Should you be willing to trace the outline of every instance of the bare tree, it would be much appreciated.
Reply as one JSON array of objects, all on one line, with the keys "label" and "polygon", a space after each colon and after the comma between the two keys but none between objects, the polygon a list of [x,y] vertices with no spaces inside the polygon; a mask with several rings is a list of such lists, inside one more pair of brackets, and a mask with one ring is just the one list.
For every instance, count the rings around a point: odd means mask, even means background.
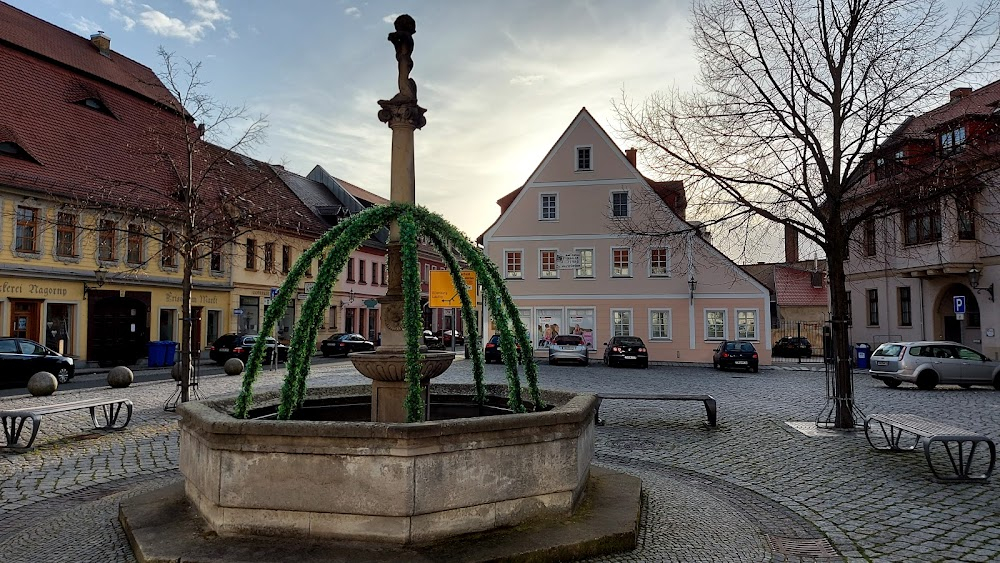
[{"label": "bare tree", "polygon": [[[869,155],[908,115],[921,113],[958,79],[970,80],[995,66],[998,41],[1000,2],[989,0],[970,8],[956,8],[943,0],[696,0],[692,13],[693,35],[701,69],[693,92],[669,91],[635,104],[625,96],[615,104],[624,134],[643,147],[645,161],[660,174],[685,181],[694,204],[691,215],[726,226],[737,240],[761,240],[759,230],[774,224],[791,226],[825,253],[829,267],[836,373],[834,379],[835,427],[848,428],[855,426],[850,350],[846,327],[849,315],[844,265],[853,230],[867,217],[892,214],[892,197],[859,198],[852,191],[870,169]],[[650,225],[622,225],[622,232],[654,237],[672,234]],[[941,196],[914,190],[908,202]],[[912,169],[927,177],[934,173],[923,165]]]}]

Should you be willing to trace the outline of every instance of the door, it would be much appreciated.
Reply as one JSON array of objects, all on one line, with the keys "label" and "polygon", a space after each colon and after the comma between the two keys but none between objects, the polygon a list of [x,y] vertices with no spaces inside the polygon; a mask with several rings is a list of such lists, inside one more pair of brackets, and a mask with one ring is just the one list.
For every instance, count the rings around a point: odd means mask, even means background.
[{"label": "door", "polygon": [[197,306],[199,307],[192,307],[191,336],[192,351],[197,354],[202,350],[202,315],[203,307]]},{"label": "door", "polygon": [[990,362],[985,356],[971,349],[961,346],[957,346],[957,352],[962,364],[962,380],[960,383],[965,385],[984,384],[993,384],[993,371],[996,366],[995,362]]},{"label": "door", "polygon": [[962,337],[961,322],[957,320],[953,314],[949,316],[944,316],[944,332],[945,340],[953,342],[961,343],[963,342]]},{"label": "door", "polygon": [[13,337],[30,339],[37,342],[41,341],[40,336],[40,302],[31,300],[17,300],[11,299],[11,325],[9,334]]},{"label": "door", "polygon": [[115,296],[102,299],[92,304],[88,320],[88,357],[93,360],[97,360],[102,367],[134,364],[138,358],[145,355],[148,336],[146,329],[147,312],[145,303],[136,299]]},{"label": "door", "polygon": [[959,357],[955,345],[938,345],[927,346],[931,358],[930,362],[937,373],[939,377],[939,383],[944,384],[959,384],[962,378],[962,361]]}]

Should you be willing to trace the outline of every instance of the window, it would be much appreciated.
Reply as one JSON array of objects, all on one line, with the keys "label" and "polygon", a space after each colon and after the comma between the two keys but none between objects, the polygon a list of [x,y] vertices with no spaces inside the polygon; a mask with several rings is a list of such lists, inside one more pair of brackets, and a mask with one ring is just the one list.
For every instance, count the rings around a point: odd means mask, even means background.
[{"label": "window", "polygon": [[671,313],[669,309],[659,310],[650,310],[650,339],[658,339],[667,340],[671,339]]},{"label": "window", "polygon": [[975,208],[972,194],[964,194],[956,198],[958,233],[959,240],[976,240],[975,219]]},{"label": "window", "polygon": [[612,248],[612,277],[631,277],[630,262],[630,248]]},{"label": "window", "polygon": [[358,265],[358,270],[359,280],[358,278],[359,283],[366,284],[366,271],[365,269],[366,265],[365,260],[359,260]]},{"label": "window", "polygon": [[612,199],[611,204],[613,217],[629,217],[629,199],[628,197],[629,193],[624,191],[611,193]]},{"label": "window", "polygon": [[290,272],[292,251],[289,245],[282,245],[282,273],[286,274]]},{"label": "window", "polygon": [[176,244],[175,233],[169,230],[162,230],[161,251],[161,266],[172,268],[177,266]]},{"label": "window", "polygon": [[21,147],[17,143],[10,141],[0,142],[0,156],[6,156],[19,159],[24,160],[38,164],[38,162]]},{"label": "window", "polygon": [[372,285],[377,285],[378,283],[379,264],[372,261],[371,266],[371,281]]},{"label": "window", "polygon": [[576,148],[576,171],[588,171],[593,170],[592,165],[592,146],[581,146]]},{"label": "window", "polygon": [[115,221],[106,219],[100,221],[98,233],[98,260],[107,262],[116,260],[116,240]]},{"label": "window", "polygon": [[57,216],[56,247],[56,255],[63,257],[73,257],[77,256],[76,248],[77,234],[77,215],[71,213],[59,212]]},{"label": "window", "polygon": [[758,340],[757,330],[757,310],[744,310],[736,309],[737,325],[737,339],[748,340]]},{"label": "window", "polygon": [[424,283],[429,283],[430,273],[431,268],[429,264],[424,264],[423,269],[423,277],[422,279]]},{"label": "window", "polygon": [[112,113],[103,101],[95,97],[87,97],[75,103],[99,112],[113,117]]},{"label": "window", "polygon": [[274,243],[265,243],[264,248],[264,270],[270,273],[275,271]]},{"label": "window", "polygon": [[876,253],[875,226],[875,221],[870,219],[865,221],[863,233],[863,245],[864,255],[868,257],[873,257]]},{"label": "window", "polygon": [[940,209],[938,203],[934,203],[904,210],[904,244],[909,245],[922,244],[941,240],[941,218]]},{"label": "window", "polygon": [[558,271],[556,267],[556,257],[557,251],[553,250],[541,250],[539,255],[540,265],[540,278],[558,278]]},{"label": "window", "polygon": [[868,325],[873,326],[879,325],[878,296],[878,289],[867,289],[868,309]]},{"label": "window", "polygon": [[966,140],[966,130],[964,126],[959,126],[939,135],[941,154],[947,155],[963,151]]},{"label": "window", "polygon": [[911,295],[909,287],[898,287],[899,313],[900,316],[899,321],[900,326],[912,326],[912,314]]},{"label": "window", "polygon": [[632,314],[631,310],[625,309],[611,309],[612,319],[612,328],[613,336],[627,336],[632,335],[632,324],[631,320]]},{"label": "window", "polygon": [[650,248],[650,276],[669,276],[669,270],[670,266],[668,249],[664,248]]},{"label": "window", "polygon": [[505,277],[508,279],[523,279],[522,260],[522,251],[505,251]]},{"label": "window", "polygon": [[219,239],[212,239],[212,247],[210,257],[210,270],[217,273],[223,271],[222,260],[222,241]]},{"label": "window", "polygon": [[706,340],[723,340],[726,336],[726,310],[722,309],[705,309],[705,336]]},{"label": "window", "polygon": [[558,205],[557,194],[541,194],[540,199],[540,220],[558,220]]},{"label": "window", "polygon": [[577,269],[575,274],[577,278],[594,278],[594,265],[593,261],[594,253],[593,249],[575,249],[580,255],[580,268]]},{"label": "window", "polygon": [[383,263],[381,266],[381,284],[379,285],[386,286],[387,284],[387,277],[388,279],[387,272],[387,263]]},{"label": "window", "polygon": [[143,234],[141,226],[134,224],[129,224],[127,230],[127,238],[126,259],[127,263],[134,265],[142,264],[144,259],[143,254]]},{"label": "window", "polygon": [[246,261],[245,268],[249,270],[256,269],[256,239],[247,239],[246,244]]},{"label": "window", "polygon": [[39,210],[35,208],[18,206],[16,213],[15,249],[17,252],[32,253],[38,253],[37,239],[38,235],[38,216]]}]

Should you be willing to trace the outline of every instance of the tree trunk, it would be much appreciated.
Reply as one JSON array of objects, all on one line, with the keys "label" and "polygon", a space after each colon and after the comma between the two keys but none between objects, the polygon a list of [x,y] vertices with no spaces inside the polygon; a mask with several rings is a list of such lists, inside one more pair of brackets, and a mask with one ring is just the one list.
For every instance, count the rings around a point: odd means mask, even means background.
[{"label": "tree trunk", "polygon": [[192,270],[191,253],[185,252],[183,268],[182,291],[182,317],[180,342],[181,354],[181,402],[186,402],[190,400],[190,393],[192,366],[192,320],[191,316]]},{"label": "tree trunk", "polygon": [[832,392],[834,403],[835,427],[843,429],[855,428],[854,411],[853,373],[851,365],[851,349],[849,339],[848,322],[850,312],[848,308],[844,260],[847,256],[847,236],[843,237],[831,237],[835,242],[843,238],[843,244],[831,244],[826,251],[827,256],[831,298],[833,359],[835,372],[833,380]]}]

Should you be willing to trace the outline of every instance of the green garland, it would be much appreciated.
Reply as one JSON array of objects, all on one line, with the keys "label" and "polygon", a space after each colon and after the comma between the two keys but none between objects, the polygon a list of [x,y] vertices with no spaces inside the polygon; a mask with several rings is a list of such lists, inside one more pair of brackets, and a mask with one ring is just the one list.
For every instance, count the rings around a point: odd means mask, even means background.
[{"label": "green garland", "polygon": [[420,268],[417,252],[417,238],[418,228],[412,213],[405,213],[398,218],[400,234],[402,275],[402,285],[404,300],[404,331],[406,343],[406,368],[405,376],[409,389],[403,403],[407,414],[407,422],[419,422],[424,420],[423,390],[421,385],[422,357],[419,347],[423,327],[420,308]]}]

